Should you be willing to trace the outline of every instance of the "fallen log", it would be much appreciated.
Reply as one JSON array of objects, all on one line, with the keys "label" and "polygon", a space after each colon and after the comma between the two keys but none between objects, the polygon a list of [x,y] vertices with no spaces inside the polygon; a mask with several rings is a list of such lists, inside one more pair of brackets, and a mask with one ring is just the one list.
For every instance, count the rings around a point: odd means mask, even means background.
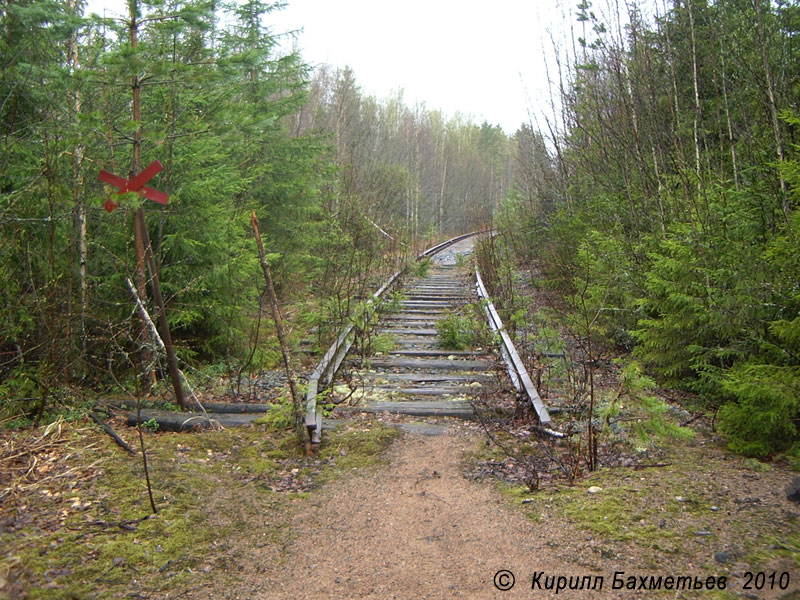
[{"label": "fallen log", "polygon": [[[215,414],[211,419],[198,412],[173,412],[144,409],[141,412],[141,420],[143,424],[152,421],[157,422],[159,431],[187,432],[196,430],[215,429],[226,427],[249,426],[255,420],[264,414],[262,413]],[[137,412],[130,412],[127,417],[127,424],[133,427],[137,425]]]}]

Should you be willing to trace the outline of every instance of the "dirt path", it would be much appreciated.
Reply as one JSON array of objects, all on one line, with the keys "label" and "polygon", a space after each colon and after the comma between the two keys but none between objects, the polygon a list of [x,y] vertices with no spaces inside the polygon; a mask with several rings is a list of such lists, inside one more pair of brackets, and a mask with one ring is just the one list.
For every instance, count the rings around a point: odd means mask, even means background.
[{"label": "dirt path", "polygon": [[[525,498],[532,504],[509,503],[489,480],[479,484],[462,475],[463,453],[475,451],[486,438],[461,422],[434,436],[410,432],[394,442],[387,455],[391,464],[355,470],[312,492],[310,496],[281,503],[277,507],[248,505],[247,516],[230,535],[213,566],[190,587],[171,588],[162,598],[251,600],[344,599],[443,599],[602,598],[750,598],[761,600],[799,600],[800,573],[791,555],[797,547],[797,508],[781,496],[793,475],[782,468],[763,467],[757,472],[704,440],[675,450],[676,467],[660,469],[604,469],[571,488],[550,487]],[[691,577],[704,581],[710,576],[727,578],[729,587],[725,594],[684,588],[680,591],[613,589],[611,580],[619,570],[639,583],[641,578]],[[743,590],[747,572],[773,572],[791,579],[791,586],[750,593]],[[562,576],[603,581],[602,590],[556,590],[544,579]],[[504,568],[516,574],[516,586],[505,592],[495,589],[494,575]],[[213,513],[233,514],[248,497],[231,497],[212,506]],[[538,589],[531,589],[534,573],[544,573]],[[589,484],[601,484],[601,493],[588,493]]]},{"label": "dirt path", "polygon": [[[439,436],[407,435],[395,443],[391,451],[391,465],[328,484],[309,512],[297,516],[291,526],[296,535],[278,571],[271,565],[258,565],[258,556],[251,556],[253,570],[265,573],[258,577],[243,572],[242,587],[226,595],[230,598],[332,598],[430,599],[451,598],[530,598],[530,575],[534,568],[554,572],[558,566],[548,558],[548,547],[537,526],[506,506],[491,485],[474,483],[463,477],[459,468],[464,452],[474,447],[477,438],[458,427]],[[511,592],[500,592],[493,586],[493,577],[500,568],[525,575],[527,584],[521,581]]]}]

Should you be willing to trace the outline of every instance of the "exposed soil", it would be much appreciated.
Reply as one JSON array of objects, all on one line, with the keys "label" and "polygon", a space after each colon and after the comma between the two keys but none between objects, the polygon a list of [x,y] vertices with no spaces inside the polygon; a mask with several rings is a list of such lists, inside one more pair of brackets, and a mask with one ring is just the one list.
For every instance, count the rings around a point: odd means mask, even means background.
[{"label": "exposed soil", "polygon": [[[606,469],[570,488],[552,483],[531,495],[514,486],[506,495],[489,481],[477,482],[466,476],[477,463],[466,459],[487,446],[477,426],[458,423],[447,426],[429,424],[428,433],[443,432],[439,435],[407,434],[392,446],[389,466],[360,471],[328,484],[291,518],[292,541],[278,552],[260,544],[244,530],[234,545],[237,558],[233,576],[218,578],[180,598],[280,599],[285,598],[388,598],[403,599],[568,597],[627,598],[636,592],[610,589],[615,571],[625,571],[625,577],[676,576],[727,577],[727,591],[638,591],[650,597],[793,598],[800,581],[797,506],[786,500],[784,490],[793,473],[775,466],[758,473],[711,442],[701,441],[671,457],[683,461],[673,467],[644,469]],[[551,576],[603,576],[603,591],[530,589],[536,572]],[[789,588],[742,592],[745,571],[788,573]],[[495,589],[493,577],[504,568],[516,575],[516,584],[510,592]],[[587,493],[592,484],[603,488],[598,494]]]},{"label": "exposed soil", "polygon": [[[3,523],[8,553],[0,557],[0,598],[222,598],[245,599],[346,598],[425,598],[630,597],[795,599],[800,579],[800,507],[786,498],[785,490],[796,474],[780,462],[760,463],[729,454],[699,419],[697,439],[663,448],[658,467],[638,469],[630,466],[603,468],[569,486],[556,476],[542,477],[540,491],[529,493],[516,470],[517,462],[490,446],[476,423],[387,417],[353,417],[328,436],[320,457],[311,461],[281,455],[271,438],[257,429],[191,434],[161,434],[150,438],[161,510],[158,517],[143,521],[145,498],[138,477],[136,459],[124,459],[111,440],[92,434],[86,451],[79,452],[80,438],[34,438],[43,448],[35,471],[29,471],[30,496],[16,495],[17,518]],[[727,577],[726,591],[612,591],[615,571],[639,577],[660,576]],[[547,576],[604,577],[603,591],[531,589],[533,575],[542,572]],[[747,572],[787,574],[790,584],[783,589],[742,590]],[[374,462],[385,443],[374,443],[388,420],[409,431],[390,446],[387,465]],[[501,568],[515,573],[517,585],[509,592],[496,591],[493,578]],[[43,575],[24,559],[33,550],[47,562]],[[123,496],[109,496],[121,484]],[[102,471],[88,466],[100,459]],[[324,474],[335,467],[333,479]]]},{"label": "exposed soil", "polygon": [[523,574],[535,567],[551,571],[558,570],[558,562],[550,558],[540,527],[506,505],[503,498],[492,486],[475,483],[462,476],[461,467],[465,452],[471,451],[478,440],[477,433],[457,424],[440,435],[407,435],[392,446],[390,467],[358,474],[328,486],[306,511],[296,514],[292,526],[294,538],[277,568],[265,566],[259,552],[252,547],[244,561],[248,566],[235,587],[216,587],[189,597],[270,598],[482,598],[516,597],[496,590],[492,583],[495,572],[505,568]]}]

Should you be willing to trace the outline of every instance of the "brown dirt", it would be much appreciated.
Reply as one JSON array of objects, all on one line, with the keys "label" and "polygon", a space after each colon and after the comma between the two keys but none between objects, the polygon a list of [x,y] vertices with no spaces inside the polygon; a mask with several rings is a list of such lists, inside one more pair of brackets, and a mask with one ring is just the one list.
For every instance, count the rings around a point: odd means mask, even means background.
[{"label": "brown dirt", "polygon": [[[553,572],[560,569],[547,550],[541,528],[508,506],[494,487],[469,481],[460,473],[464,452],[474,450],[478,437],[457,425],[442,436],[406,435],[391,448],[391,467],[368,471],[328,485],[307,512],[297,514],[291,526],[295,535],[277,569],[266,566],[257,551],[243,558],[248,567],[235,590],[214,589],[194,597],[259,598],[389,598],[510,598],[526,596],[530,591],[500,593],[493,586],[494,573],[503,568],[521,574],[530,572],[533,567]],[[261,570],[267,575],[253,576]]]},{"label": "brown dirt", "polygon": [[[684,448],[676,469],[602,470],[606,481],[583,480],[574,489],[555,485],[529,496],[529,505],[502,495],[490,482],[477,483],[464,476],[464,457],[482,445],[484,439],[473,424],[453,424],[442,436],[405,435],[391,447],[388,467],[362,469],[328,484],[300,505],[288,524],[293,539],[281,549],[256,543],[262,529],[244,532],[232,551],[237,557],[225,577],[221,572],[203,588],[167,597],[251,599],[322,599],[379,598],[384,599],[507,598],[628,598],[633,596],[684,598],[795,598],[800,572],[792,559],[773,557],[759,567],[746,557],[741,536],[795,536],[798,508],[781,497],[792,472],[779,468],[758,475],[741,466],[741,459],[719,460],[728,454],[713,443]],[[659,503],[674,503],[674,494],[688,493],[681,469],[690,471],[689,479],[697,482],[704,472],[712,481],[702,489],[730,489],[730,498],[717,500],[723,510],[717,513],[683,507],[668,516],[664,537],[622,540],[578,525],[560,510],[560,495],[582,494],[589,508],[615,489],[625,488],[631,511],[660,511]],[[638,576],[662,575],[726,576],[731,584],[727,592],[614,591],[610,588],[615,570]],[[549,576],[604,576],[603,592],[531,589],[532,576],[542,570]],[[793,582],[789,589],[741,595],[741,577],[746,570],[789,572]],[[493,578],[500,569],[509,569],[517,578],[513,590],[502,592],[495,588]],[[763,495],[769,493],[755,506],[742,510],[737,498]],[[715,561],[714,554],[720,550],[731,551],[734,560],[726,565]],[[587,494],[586,488],[597,483],[607,487],[596,497]],[[693,532],[708,527],[714,537],[696,536]],[[656,489],[654,496],[641,496],[645,489]],[[629,527],[648,526],[633,520]]]},{"label": "brown dirt", "polygon": [[[446,420],[418,424],[397,417],[351,419],[342,436],[329,438],[328,454],[317,462],[347,462],[352,457],[345,449],[349,433],[367,432],[381,420],[445,432],[439,436],[405,434],[390,447],[387,465],[361,466],[319,487],[299,488],[290,482],[317,463],[291,462],[264,480],[241,468],[234,457],[262,438],[255,432],[229,439],[225,434],[155,435],[150,442],[162,441],[154,463],[163,467],[155,476],[163,483],[197,464],[205,469],[185,476],[209,478],[191,499],[219,535],[196,564],[155,558],[157,572],[149,576],[132,555],[129,582],[123,586],[127,571],[119,573],[118,598],[175,599],[430,598],[626,598],[630,597],[787,600],[800,598],[800,507],[786,499],[785,489],[796,474],[779,461],[759,463],[729,454],[710,431],[700,426],[695,440],[665,448],[666,468],[604,468],[568,487],[559,479],[547,479],[539,492],[502,494],[484,469],[496,450],[486,448],[485,438],[476,425]],[[615,570],[638,576],[726,576],[732,585],[724,592],[615,591],[610,588]],[[531,590],[532,574],[542,571],[549,576],[603,576],[603,591]],[[54,537],[43,539],[41,552],[47,553],[72,527],[83,531],[83,521],[49,522],[47,508],[25,498],[40,527],[55,530]],[[742,585],[746,571],[789,573],[791,587],[743,594]],[[53,518],[84,508],[62,509],[76,496],[91,500],[86,519],[95,506],[105,506],[102,496],[92,496],[91,477],[87,484],[58,492],[69,501],[52,507]],[[0,598],[24,598],[25,589],[9,582],[0,562]],[[506,593],[494,589],[493,577],[502,568],[515,573],[516,587]],[[114,528],[98,530],[99,539],[146,535]],[[46,598],[91,598],[95,595],[59,593],[55,587]],[[122,561],[116,558],[109,568],[100,563],[91,578]],[[118,449],[109,445],[109,457],[118,462]],[[586,492],[591,484],[604,488],[597,495]],[[109,522],[120,517],[101,512],[99,517]],[[730,560],[718,561],[716,555],[724,550]],[[70,461],[62,460],[65,471],[74,472]],[[30,597],[42,597],[40,591],[29,587]],[[91,447],[110,440],[93,437]],[[168,459],[177,442],[178,456]]]}]

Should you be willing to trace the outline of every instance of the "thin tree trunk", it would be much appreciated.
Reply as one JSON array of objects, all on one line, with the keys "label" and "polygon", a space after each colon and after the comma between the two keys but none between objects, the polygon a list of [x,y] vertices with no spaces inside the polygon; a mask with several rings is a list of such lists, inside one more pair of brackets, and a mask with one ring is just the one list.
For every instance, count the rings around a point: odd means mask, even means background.
[{"label": "thin tree trunk", "polygon": [[179,372],[177,361],[167,320],[165,306],[161,293],[157,267],[148,233],[143,209],[140,206],[135,215],[135,229],[137,237],[142,240],[144,247],[144,252],[150,275],[151,286],[158,313],[157,317],[167,359],[168,367],[174,390],[176,402],[182,411],[187,408]]},{"label": "thin tree trunk", "polygon": [[740,185],[738,163],[736,148],[733,136],[732,122],[731,117],[727,89],[727,85],[726,81],[727,77],[725,63],[724,48],[720,52],[722,71],[722,87],[727,128],[727,132],[731,156],[735,187],[738,191]]},{"label": "thin tree trunk", "polygon": [[[131,176],[138,174],[141,170],[142,115],[141,98],[141,82],[134,62],[134,70],[131,81],[132,97],[132,114],[133,120],[136,125],[133,138],[133,159]],[[139,332],[142,345],[140,364],[142,387],[142,392],[146,395],[150,393],[151,387],[155,380],[155,372],[153,368],[155,364],[150,335],[146,324],[140,320],[139,327]],[[136,257],[135,270],[135,280],[138,294],[140,298],[146,298],[145,244],[138,229],[135,225],[134,230],[134,245]],[[131,51],[135,54],[138,43],[139,11],[138,0],[129,0],[129,15],[130,19],[128,23]],[[139,207],[136,212],[135,220],[139,218],[137,213],[144,210]]]},{"label": "thin tree trunk", "polygon": [[695,169],[697,180],[698,194],[700,193],[701,187],[701,157],[699,135],[699,123],[701,115],[701,106],[699,96],[699,90],[695,25],[693,11],[689,0],[687,0],[686,4],[690,25],[691,44],[692,52],[692,69],[694,100],[693,133],[695,156]]},{"label": "thin tree trunk", "polygon": [[[769,111],[774,138],[776,155],[779,162],[784,162],[784,150],[776,99],[774,80],[767,50],[767,42],[762,13],[761,0],[753,0],[758,31],[759,44],[765,80]],[[784,218],[788,221],[790,211],[788,202],[787,185],[780,172],[778,172],[781,194],[781,207]]]},{"label": "thin tree trunk", "polygon": [[[672,98],[673,120],[671,129],[673,145],[677,159],[681,164],[685,163],[682,145],[678,133],[679,129],[678,126],[680,114],[680,107],[677,83],[677,77],[675,71],[675,55],[670,36],[668,26],[664,32],[664,36],[667,46],[668,61],[672,86]],[[694,202],[693,196],[686,185],[684,187],[687,197],[687,205],[691,226],[694,231],[696,228],[696,224]]]},{"label": "thin tree trunk", "polygon": [[291,355],[284,332],[281,314],[270,271],[259,230],[257,217],[255,211],[251,212],[251,222],[257,245],[262,269],[264,273],[271,310],[282,353],[285,372],[290,388],[295,416],[295,425],[298,441],[306,448],[306,452],[310,454],[311,442],[305,423],[302,400],[298,392],[291,364]]},{"label": "thin tree trunk", "polygon": [[447,171],[447,165],[448,167],[447,159],[445,158],[443,171],[442,176],[442,181],[440,193],[439,198],[439,202],[437,218],[437,231],[441,234],[444,220],[444,197],[446,185]]},{"label": "thin tree trunk", "polygon": [[[79,321],[79,333],[80,337],[78,361],[80,365],[80,375],[82,379],[85,375],[85,367],[87,348],[86,318],[88,311],[88,285],[87,272],[88,256],[87,223],[86,208],[81,196],[81,178],[83,158],[83,146],[79,144],[73,149],[72,158],[72,193],[76,216],[76,225],[78,241],[78,267],[80,298]],[[73,72],[78,68],[79,62],[77,33],[73,32],[70,42],[69,58]],[[72,101],[75,121],[81,113],[81,98],[80,93],[77,89],[72,92]],[[78,10],[76,0],[70,0],[69,6],[72,11]],[[69,314],[67,323],[71,330],[71,314]],[[71,332],[67,332],[66,339],[70,342]],[[72,289],[70,285],[70,299]],[[70,368],[66,373],[70,375]]]}]

